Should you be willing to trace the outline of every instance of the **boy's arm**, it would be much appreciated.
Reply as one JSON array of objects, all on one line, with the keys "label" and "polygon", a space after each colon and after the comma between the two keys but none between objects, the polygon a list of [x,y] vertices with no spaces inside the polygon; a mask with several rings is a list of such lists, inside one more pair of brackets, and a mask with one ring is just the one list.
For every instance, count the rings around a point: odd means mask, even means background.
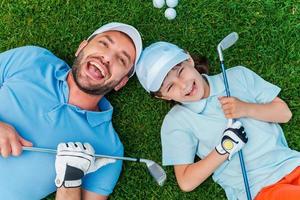
[{"label": "boy's arm", "polygon": [[244,102],[234,97],[220,97],[219,100],[222,106],[222,108],[226,118],[235,118],[248,117],[263,121],[270,122],[280,123],[284,123],[288,122],[291,118],[292,114],[289,108],[285,102],[281,99],[277,97],[269,103],[262,104],[250,103]]},{"label": "boy's arm", "polygon": [[209,177],[228,157],[228,154],[220,155],[215,149],[210,153],[209,152],[208,156],[201,160],[197,162],[192,164],[176,165],[175,164],[174,169],[177,181],[179,186],[183,191],[188,192],[193,190],[197,187]]},{"label": "boy's arm", "polygon": [[228,127],[224,132],[219,145],[216,146],[215,150],[211,151],[204,159],[192,164],[179,165],[175,165],[174,170],[175,168],[175,174],[179,185],[182,190],[187,192],[193,190],[209,177],[226,159],[230,160],[234,154],[235,154],[244,147],[248,140],[246,133],[243,126],[239,121],[236,121]]}]

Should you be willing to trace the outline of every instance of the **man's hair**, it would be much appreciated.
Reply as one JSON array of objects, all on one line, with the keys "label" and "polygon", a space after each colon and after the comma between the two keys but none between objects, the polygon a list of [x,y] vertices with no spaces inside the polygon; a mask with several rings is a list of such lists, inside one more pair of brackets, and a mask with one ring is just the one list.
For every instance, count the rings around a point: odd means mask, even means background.
[{"label": "man's hair", "polygon": [[[201,74],[208,74],[209,72],[209,60],[204,56],[191,55],[192,58],[194,62],[194,66],[197,71]],[[160,91],[156,91],[158,92],[150,92],[150,95],[154,97],[162,97],[162,95]],[[172,104],[175,104],[174,101],[171,101]]]}]

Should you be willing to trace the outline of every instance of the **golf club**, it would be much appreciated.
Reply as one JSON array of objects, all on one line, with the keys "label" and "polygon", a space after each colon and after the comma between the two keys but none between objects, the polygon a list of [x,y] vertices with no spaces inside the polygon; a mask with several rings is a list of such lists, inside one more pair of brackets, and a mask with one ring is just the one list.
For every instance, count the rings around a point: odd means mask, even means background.
[{"label": "golf club", "polygon": [[[225,87],[227,97],[230,97],[230,92],[227,77],[225,69],[224,60],[223,56],[222,51],[225,50],[233,45],[238,39],[238,34],[235,32],[233,32],[228,35],[218,44],[217,49],[219,56],[221,68],[222,69],[223,79]],[[245,188],[246,189],[247,199],[250,200],[252,199],[251,196],[248,179],[245,166],[242,150],[241,149],[238,153],[241,167],[242,171]],[[229,119],[229,124],[232,124],[234,119]]]},{"label": "golf club", "polygon": [[[139,158],[124,157],[112,156],[95,154],[95,157],[98,158],[109,158],[119,160],[131,161],[136,162],[145,163],[151,175],[160,186],[162,186],[164,183],[167,177],[165,172],[163,168],[159,165],[153,161],[151,160]],[[23,150],[35,152],[48,153],[56,154],[57,151],[53,149],[42,148],[32,147],[23,147]]]}]

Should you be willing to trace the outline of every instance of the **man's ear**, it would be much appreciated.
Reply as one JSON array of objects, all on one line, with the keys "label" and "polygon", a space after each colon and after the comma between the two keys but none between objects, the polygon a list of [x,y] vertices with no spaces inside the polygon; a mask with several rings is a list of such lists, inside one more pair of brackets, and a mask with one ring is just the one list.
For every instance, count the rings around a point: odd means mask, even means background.
[{"label": "man's ear", "polygon": [[75,54],[76,58],[78,56],[81,51],[88,43],[88,42],[89,41],[85,40],[81,42]]},{"label": "man's ear", "polygon": [[114,90],[117,91],[121,89],[121,88],[125,86],[129,79],[128,76],[123,77],[122,79],[117,86],[114,87]]}]

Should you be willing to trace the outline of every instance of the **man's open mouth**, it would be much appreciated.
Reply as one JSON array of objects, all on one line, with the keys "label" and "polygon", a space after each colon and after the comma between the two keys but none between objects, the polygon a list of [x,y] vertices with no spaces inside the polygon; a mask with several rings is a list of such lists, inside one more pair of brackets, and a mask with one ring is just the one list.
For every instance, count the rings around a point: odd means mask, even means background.
[{"label": "man's open mouth", "polygon": [[107,75],[106,71],[103,66],[101,66],[98,62],[92,61],[88,61],[87,64],[87,73],[89,77],[95,80],[97,80],[97,81],[102,79],[106,77]]}]

